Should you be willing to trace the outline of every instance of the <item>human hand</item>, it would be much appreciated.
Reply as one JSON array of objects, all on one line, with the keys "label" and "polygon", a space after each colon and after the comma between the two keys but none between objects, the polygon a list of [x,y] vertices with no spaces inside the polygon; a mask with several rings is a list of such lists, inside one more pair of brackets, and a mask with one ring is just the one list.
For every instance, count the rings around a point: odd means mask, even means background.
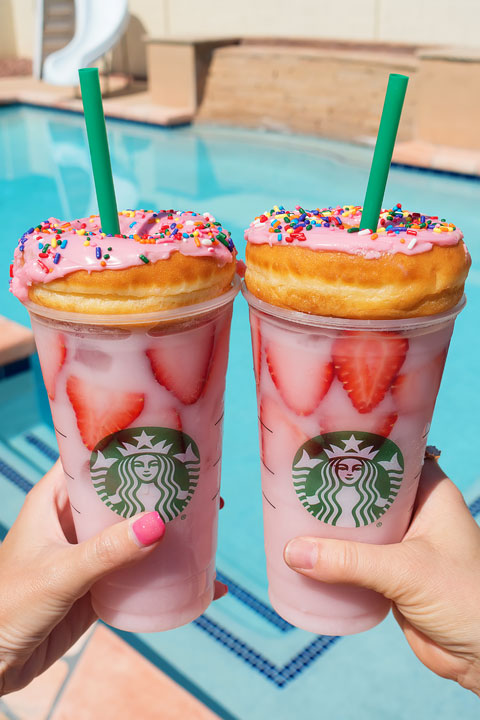
[{"label": "human hand", "polygon": [[453,680],[480,695],[480,530],[470,513],[459,490],[447,477],[433,459],[426,459],[423,469],[412,523],[402,542],[384,546],[311,537],[297,538],[289,542],[285,550],[285,560],[290,567],[306,576],[327,583],[347,583],[375,590],[393,602],[393,613],[411,647],[421,662],[438,675]]},{"label": "human hand", "polygon": [[[24,505],[15,523],[0,547],[0,695],[22,688],[64,654],[98,617],[92,607],[89,591],[92,585],[111,571],[125,567],[146,557],[155,549],[165,532],[165,526],[157,512],[143,513],[127,520],[114,524],[89,540],[76,544],[75,534],[62,465],[58,462],[27,495]],[[215,593],[216,599],[226,593],[226,587],[217,581]]]}]

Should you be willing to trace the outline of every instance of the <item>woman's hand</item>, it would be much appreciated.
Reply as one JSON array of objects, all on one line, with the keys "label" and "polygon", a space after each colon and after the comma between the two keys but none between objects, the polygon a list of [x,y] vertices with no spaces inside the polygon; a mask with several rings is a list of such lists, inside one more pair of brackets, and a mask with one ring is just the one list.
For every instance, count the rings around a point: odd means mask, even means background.
[{"label": "woman's hand", "polygon": [[393,613],[415,654],[427,667],[440,676],[454,680],[480,695],[480,530],[471,515],[460,492],[432,459],[426,459],[422,474],[414,517],[405,537],[401,543],[382,546],[310,537],[293,539],[286,547],[285,559],[291,568],[307,576],[328,583],[347,583],[372,589],[381,593],[393,602]]},{"label": "woman's hand", "polygon": [[[89,590],[94,583],[112,571],[138,561],[150,554],[164,535],[165,526],[157,512],[145,513],[113,525],[89,540],[76,545],[72,517],[62,467],[58,461],[53,468],[28,494],[21,512],[0,548],[0,695],[22,688],[64,654],[97,618],[91,604]],[[226,593],[226,587],[217,582],[216,598]]]}]

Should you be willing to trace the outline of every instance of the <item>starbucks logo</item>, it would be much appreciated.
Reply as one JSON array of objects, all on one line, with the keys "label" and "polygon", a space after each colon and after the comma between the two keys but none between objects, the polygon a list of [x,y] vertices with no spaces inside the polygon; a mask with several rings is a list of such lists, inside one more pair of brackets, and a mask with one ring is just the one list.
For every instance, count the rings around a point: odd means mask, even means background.
[{"label": "starbucks logo", "polygon": [[139,427],[126,429],[108,436],[99,442],[92,453],[90,461],[90,468],[92,483],[101,500],[112,510],[126,519],[142,511],[157,511],[165,522],[172,520],[182,512],[190,501],[198,482],[200,465],[200,456],[196,443],[187,435],[177,430],[157,427]]},{"label": "starbucks logo", "polygon": [[316,437],[304,443],[296,453],[293,464],[294,487],[299,499],[307,510],[322,522],[339,527],[357,527],[366,526],[378,520],[391,506],[397,495],[403,478],[404,464],[401,451],[392,441],[376,434],[349,431],[328,433]]}]

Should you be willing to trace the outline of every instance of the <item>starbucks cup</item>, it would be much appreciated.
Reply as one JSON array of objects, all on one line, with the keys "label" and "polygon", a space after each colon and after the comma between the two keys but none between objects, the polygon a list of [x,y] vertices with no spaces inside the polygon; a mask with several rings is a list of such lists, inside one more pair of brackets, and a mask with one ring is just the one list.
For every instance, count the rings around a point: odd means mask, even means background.
[{"label": "starbucks cup", "polygon": [[233,301],[239,289],[238,278],[228,292],[208,302],[156,313],[118,316],[84,315],[53,310],[27,302],[66,477],[78,541],[85,540],[110,525],[143,511],[158,511],[168,528],[160,546],[148,557],[132,567],[114,572],[91,589],[93,607],[104,622],[124,630],[144,632],[167,630],[188,623],[204,612],[213,598],[221,461],[223,402]]},{"label": "starbucks cup", "polygon": [[282,557],[288,540],[304,535],[380,544],[400,542],[410,522],[432,416],[455,319],[465,304],[465,298],[448,313],[405,320],[351,320],[310,315],[273,306],[255,297],[243,287],[243,293],[249,304],[258,402],[265,545],[270,599],[275,610],[287,621],[308,631],[329,635],[344,635],[367,630],[380,622],[389,611],[390,602],[373,591],[352,586],[322,584],[290,570]]}]

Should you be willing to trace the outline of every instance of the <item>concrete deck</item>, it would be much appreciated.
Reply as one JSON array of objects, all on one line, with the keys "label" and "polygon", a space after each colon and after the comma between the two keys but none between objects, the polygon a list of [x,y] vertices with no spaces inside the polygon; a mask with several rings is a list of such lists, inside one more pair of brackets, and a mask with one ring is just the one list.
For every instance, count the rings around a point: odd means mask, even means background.
[{"label": "concrete deck", "polygon": [[[178,107],[174,108],[155,104],[152,100],[148,91],[146,83],[136,81],[130,82],[123,76],[112,76],[108,79],[101,79],[105,116],[110,117],[115,117],[165,126],[171,126],[189,123],[193,120],[191,109]],[[36,105],[83,112],[82,103],[76,88],[68,88],[49,85],[30,77],[15,76],[0,78],[0,104],[7,104],[17,102],[31,103]]]}]

